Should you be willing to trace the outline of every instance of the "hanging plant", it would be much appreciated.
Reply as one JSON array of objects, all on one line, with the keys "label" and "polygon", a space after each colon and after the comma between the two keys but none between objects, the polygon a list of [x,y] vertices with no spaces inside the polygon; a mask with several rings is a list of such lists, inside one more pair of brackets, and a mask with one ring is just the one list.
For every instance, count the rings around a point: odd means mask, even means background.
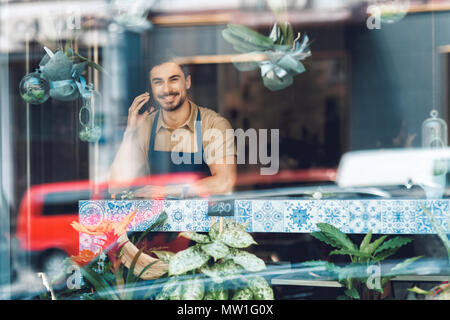
[{"label": "hanging plant", "polygon": [[264,84],[270,90],[275,91],[283,89],[289,86],[293,83],[293,77],[305,71],[305,67],[300,61],[312,55],[309,46],[309,37],[305,34],[302,38],[299,32],[295,38],[292,26],[287,22],[280,24],[276,22],[273,26],[269,36],[265,36],[253,30],[241,25],[233,24],[229,24],[222,34],[225,40],[232,44],[235,50],[244,53],[233,60],[233,63],[238,70],[243,71],[250,71],[260,68]]},{"label": "hanging plant", "polygon": [[20,95],[27,103],[34,104],[41,104],[51,98],[61,101],[73,101],[81,97],[82,99],[82,106],[79,112],[79,120],[81,127],[79,136],[82,141],[93,142],[97,142],[101,136],[101,129],[95,122],[95,105],[98,109],[101,102],[100,95],[94,88],[93,84],[87,84],[85,78],[81,75],[87,67],[94,68],[102,72],[106,72],[101,66],[77,53],[66,43],[64,50],[60,49],[54,53],[48,48],[44,47],[46,54],[41,60],[39,64],[39,68],[34,72],[24,76],[19,85]]}]

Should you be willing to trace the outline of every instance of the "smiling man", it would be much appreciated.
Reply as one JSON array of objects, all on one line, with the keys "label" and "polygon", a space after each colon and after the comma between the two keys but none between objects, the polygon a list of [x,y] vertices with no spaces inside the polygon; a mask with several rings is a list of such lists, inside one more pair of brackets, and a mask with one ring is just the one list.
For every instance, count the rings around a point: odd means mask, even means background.
[{"label": "smiling man", "polygon": [[[146,92],[136,97],[129,109],[127,124],[123,139],[110,170],[110,189],[114,190],[113,185],[131,181],[139,176],[179,172],[200,173],[204,177],[188,187],[184,184],[161,187],[150,185],[133,192],[136,197],[151,198],[168,195],[175,196],[224,194],[232,191],[236,178],[236,154],[234,146],[234,139],[227,138],[226,131],[232,127],[227,120],[212,110],[198,106],[189,98],[187,93],[191,86],[191,76],[177,63],[172,60],[162,60],[152,67],[149,74],[152,94]],[[153,96],[151,108],[143,108]]]}]

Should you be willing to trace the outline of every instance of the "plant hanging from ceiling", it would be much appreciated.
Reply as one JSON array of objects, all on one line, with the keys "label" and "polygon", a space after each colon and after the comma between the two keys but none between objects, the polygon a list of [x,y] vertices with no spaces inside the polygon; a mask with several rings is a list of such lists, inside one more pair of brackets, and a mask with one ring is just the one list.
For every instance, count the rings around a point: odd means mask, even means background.
[{"label": "plant hanging from ceiling", "polygon": [[98,141],[101,135],[101,130],[99,126],[94,123],[94,104],[98,107],[101,100],[99,92],[97,92],[92,84],[87,84],[85,78],[81,75],[87,67],[91,67],[103,72],[105,71],[101,66],[77,53],[72,48],[68,47],[53,52],[48,48],[44,46],[45,54],[35,72],[25,75],[22,79],[19,85],[20,94],[24,101],[31,104],[42,104],[50,98],[65,102],[76,100],[81,97],[82,101],[82,106],[79,112],[79,120],[81,125],[80,136],[81,141],[94,142]]},{"label": "plant hanging from ceiling", "polygon": [[275,22],[269,36],[265,36],[249,28],[242,25],[230,24],[222,32],[224,39],[234,46],[234,50],[244,53],[234,59],[233,63],[238,70],[242,71],[261,70],[261,74],[265,87],[273,91],[281,90],[291,85],[295,76],[304,72],[306,67],[300,62],[311,55],[309,39],[306,34],[302,37],[300,33],[295,36],[292,26],[287,21],[283,23]]}]

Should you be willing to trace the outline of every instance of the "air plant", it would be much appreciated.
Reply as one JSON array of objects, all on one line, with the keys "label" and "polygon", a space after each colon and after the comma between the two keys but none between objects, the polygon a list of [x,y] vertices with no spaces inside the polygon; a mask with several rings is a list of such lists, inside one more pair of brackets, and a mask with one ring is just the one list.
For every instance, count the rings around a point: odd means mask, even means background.
[{"label": "air plant", "polygon": [[244,53],[233,60],[233,62],[237,69],[241,71],[248,71],[260,68],[264,84],[270,90],[275,91],[283,89],[289,86],[293,83],[293,77],[305,71],[304,65],[300,62],[311,55],[309,39],[306,33],[302,38],[299,32],[295,37],[292,26],[287,22],[281,23],[275,22],[269,36],[265,36],[251,29],[241,25],[233,24],[229,24],[222,34],[226,41],[233,45],[235,50]]}]

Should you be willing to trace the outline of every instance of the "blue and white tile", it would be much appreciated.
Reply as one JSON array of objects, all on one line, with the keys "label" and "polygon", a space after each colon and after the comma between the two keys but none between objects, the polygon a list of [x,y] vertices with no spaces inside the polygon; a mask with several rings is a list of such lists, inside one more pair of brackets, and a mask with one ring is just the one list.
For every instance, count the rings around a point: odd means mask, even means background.
[{"label": "blue and white tile", "polygon": [[284,210],[284,206],[283,201],[256,200],[252,201],[253,219],[252,223],[253,225],[253,232],[284,232],[284,218],[283,214]]},{"label": "blue and white tile", "polygon": [[362,201],[360,200],[349,200],[348,205],[348,223],[347,232],[352,233],[367,233],[370,229],[374,233],[380,233],[382,229],[382,205],[381,201],[377,200]]},{"label": "blue and white tile", "polygon": [[317,216],[316,223],[321,222],[330,224],[334,226],[343,232],[348,232],[349,228],[349,221],[348,200],[328,200],[324,201],[318,201],[319,205],[317,207]]},{"label": "blue and white tile", "polygon": [[285,220],[285,232],[302,232],[307,233],[317,229],[316,225],[317,221],[317,210],[318,202],[315,200],[295,200],[289,201],[289,200],[284,202],[285,210],[284,218]]},{"label": "blue and white tile", "polygon": [[414,200],[382,200],[382,220],[383,226],[382,233],[387,234],[409,234],[414,233],[417,224],[416,215],[419,209],[418,202]]},{"label": "blue and white tile", "polygon": [[253,232],[253,216],[252,205],[252,201],[248,200],[237,200],[235,203],[235,220],[240,223],[243,224],[248,224],[248,225],[246,229],[248,232]]},{"label": "blue and white tile", "polygon": [[435,219],[442,227],[445,231],[449,231],[448,201],[436,200],[432,201],[428,200],[429,201],[418,201],[418,209],[416,221],[416,233],[423,233],[427,234],[436,233],[429,219],[420,204],[425,204],[426,209],[433,214]]}]

